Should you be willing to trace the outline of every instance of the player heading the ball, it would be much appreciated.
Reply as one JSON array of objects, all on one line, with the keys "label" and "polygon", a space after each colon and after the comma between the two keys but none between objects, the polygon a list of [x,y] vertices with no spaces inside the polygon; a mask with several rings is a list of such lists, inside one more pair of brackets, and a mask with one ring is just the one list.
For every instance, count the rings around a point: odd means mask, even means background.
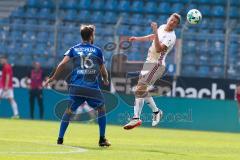
[{"label": "player heading the ball", "polygon": [[178,25],[180,23],[181,19],[180,15],[174,12],[168,19],[166,24],[162,24],[159,28],[157,22],[151,22],[151,26],[153,33],[149,35],[141,37],[130,37],[128,41],[153,41],[148,51],[148,55],[146,61],[143,66],[136,88],[135,93],[135,98],[134,115],[132,119],[129,123],[124,126],[124,129],[131,129],[138,126],[142,124],[140,117],[145,100],[152,110],[153,114],[152,115],[152,126],[156,126],[160,121],[161,117],[163,116],[163,112],[156,105],[152,97],[148,91],[148,87],[154,84],[157,79],[161,78],[165,70],[165,60],[168,53],[170,52],[174,45],[176,40],[176,36],[174,30]]}]

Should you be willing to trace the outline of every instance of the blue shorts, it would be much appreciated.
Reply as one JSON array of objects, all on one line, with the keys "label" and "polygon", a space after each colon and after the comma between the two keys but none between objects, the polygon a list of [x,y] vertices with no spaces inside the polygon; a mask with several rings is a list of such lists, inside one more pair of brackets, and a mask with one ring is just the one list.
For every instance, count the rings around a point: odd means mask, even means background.
[{"label": "blue shorts", "polygon": [[81,105],[86,101],[90,107],[94,108],[95,109],[104,105],[104,100],[90,98],[84,97],[74,96],[70,96],[71,104],[71,108],[70,108],[72,112],[75,112],[80,105]]},{"label": "blue shorts", "polygon": [[76,109],[86,101],[90,107],[94,108],[95,109],[104,105],[104,99],[100,89],[96,88],[90,88],[79,86],[70,86],[69,88],[69,92],[70,98],[69,96],[71,103],[71,111],[76,111]]}]

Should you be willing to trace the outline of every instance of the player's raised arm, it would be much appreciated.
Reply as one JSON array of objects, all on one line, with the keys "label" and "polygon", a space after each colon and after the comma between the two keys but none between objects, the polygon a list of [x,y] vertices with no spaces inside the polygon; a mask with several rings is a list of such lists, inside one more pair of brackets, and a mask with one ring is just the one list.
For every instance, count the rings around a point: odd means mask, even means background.
[{"label": "player's raised arm", "polygon": [[67,56],[64,56],[63,60],[60,62],[55,71],[53,75],[49,78],[47,80],[44,86],[46,86],[51,82],[55,80],[57,80],[57,79],[63,71],[64,70],[67,63],[69,62],[70,58],[70,57],[66,55]]},{"label": "player's raised arm", "polygon": [[137,41],[143,41],[141,42],[146,41],[153,41],[155,37],[155,35],[154,34],[150,34],[150,35],[138,37],[133,36],[128,39],[130,42]]},{"label": "player's raised arm", "polygon": [[151,25],[151,26],[153,30],[153,32],[155,36],[154,37],[155,43],[155,47],[157,52],[165,52],[167,50],[167,46],[162,43],[159,41],[158,30],[158,26],[156,22],[152,22]]},{"label": "player's raised arm", "polygon": [[102,77],[102,79],[104,83],[104,85],[108,85],[109,84],[108,77],[108,73],[106,68],[104,64],[103,64],[101,65],[100,66],[100,73]]}]

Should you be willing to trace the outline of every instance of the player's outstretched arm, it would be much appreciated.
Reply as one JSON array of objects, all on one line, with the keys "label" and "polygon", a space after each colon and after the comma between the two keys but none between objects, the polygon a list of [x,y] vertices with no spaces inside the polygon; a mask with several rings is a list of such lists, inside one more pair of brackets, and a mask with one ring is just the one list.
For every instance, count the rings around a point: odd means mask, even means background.
[{"label": "player's outstretched arm", "polygon": [[63,71],[67,63],[69,62],[70,58],[69,56],[65,56],[61,62],[59,64],[56,69],[54,73],[51,77],[47,79],[46,83],[44,85],[45,87],[50,83],[55,80],[57,80],[58,77],[60,77],[60,75]]},{"label": "player's outstretched arm", "polygon": [[165,52],[167,50],[167,46],[160,42],[158,36],[158,27],[156,22],[152,22],[151,25],[151,26],[153,30],[154,36],[155,34],[154,38],[156,51],[159,53],[161,52]]},{"label": "player's outstretched arm", "polygon": [[100,67],[100,73],[102,77],[102,79],[104,83],[104,85],[109,85],[108,77],[108,73],[106,68],[104,64],[103,63]]},{"label": "player's outstretched arm", "polygon": [[155,37],[155,35],[153,34],[152,34],[145,36],[137,37],[133,36],[128,38],[130,39],[127,39],[131,42],[136,41],[143,41],[141,42],[146,41],[153,41]]}]

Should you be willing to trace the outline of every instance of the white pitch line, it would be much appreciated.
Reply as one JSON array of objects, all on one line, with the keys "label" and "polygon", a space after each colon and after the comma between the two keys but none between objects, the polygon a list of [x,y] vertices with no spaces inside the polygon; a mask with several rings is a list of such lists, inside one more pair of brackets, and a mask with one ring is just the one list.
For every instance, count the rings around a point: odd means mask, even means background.
[{"label": "white pitch line", "polygon": [[68,148],[73,150],[67,151],[54,151],[48,152],[50,151],[42,152],[21,152],[9,151],[5,151],[7,152],[0,151],[0,154],[25,154],[29,155],[44,154],[70,154],[86,152],[88,150],[83,148],[77,147],[64,145],[60,145],[52,144],[42,143],[26,141],[12,140],[14,139],[8,140],[10,139],[1,139],[0,137],[0,142],[1,140],[4,141],[21,142],[28,143],[33,143],[38,145],[55,146],[61,148]]}]

